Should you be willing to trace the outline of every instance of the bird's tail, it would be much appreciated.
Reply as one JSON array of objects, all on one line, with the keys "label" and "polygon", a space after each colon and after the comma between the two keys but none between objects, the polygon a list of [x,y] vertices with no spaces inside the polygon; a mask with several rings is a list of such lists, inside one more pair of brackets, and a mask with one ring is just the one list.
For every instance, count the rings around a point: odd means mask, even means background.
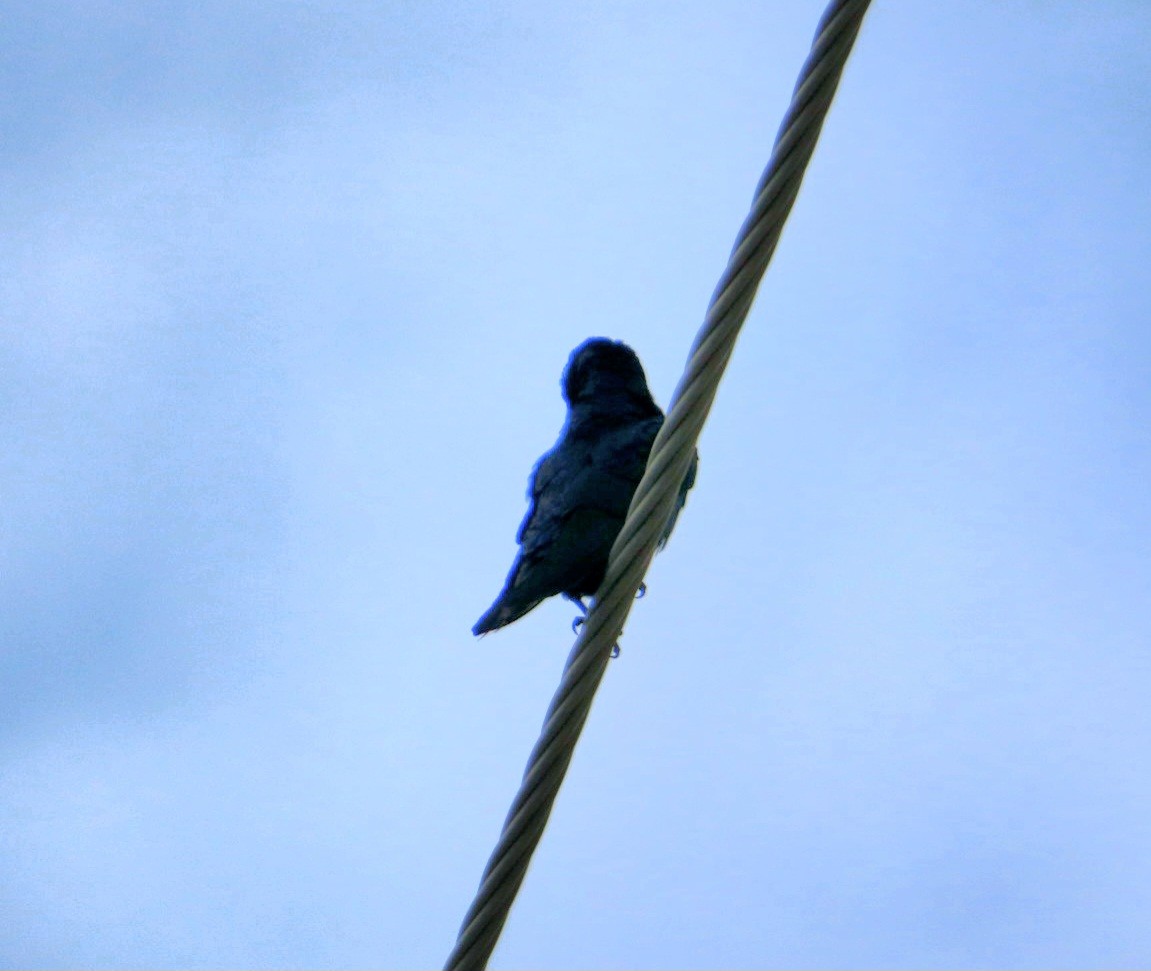
[{"label": "bird's tail", "polygon": [[528,601],[517,601],[505,591],[485,614],[473,626],[472,631],[475,636],[481,636],[514,622],[536,607],[544,598],[538,598]]}]

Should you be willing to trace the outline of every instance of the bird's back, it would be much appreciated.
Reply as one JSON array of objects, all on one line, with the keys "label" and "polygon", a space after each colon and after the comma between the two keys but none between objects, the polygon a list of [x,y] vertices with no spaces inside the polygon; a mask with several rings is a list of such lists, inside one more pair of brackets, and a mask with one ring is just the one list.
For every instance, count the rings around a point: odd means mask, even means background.
[{"label": "bird's back", "polygon": [[556,446],[539,461],[533,474],[530,496],[532,503],[516,538],[522,547],[498,600],[473,629],[480,634],[511,623],[548,597],[561,593],[574,597],[591,596],[602,581],[611,547],[623,524],[634,492],[643,474],[650,449],[664,417],[660,414],[629,422],[570,421]]}]

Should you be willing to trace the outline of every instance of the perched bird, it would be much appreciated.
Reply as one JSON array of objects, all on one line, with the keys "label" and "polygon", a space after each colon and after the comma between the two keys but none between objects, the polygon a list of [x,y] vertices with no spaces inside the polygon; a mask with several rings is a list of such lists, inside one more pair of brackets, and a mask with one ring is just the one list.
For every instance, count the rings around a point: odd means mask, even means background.
[{"label": "perched bird", "polygon": [[[520,549],[499,597],[472,629],[477,636],[510,624],[553,595],[562,594],[583,607],[583,598],[594,594],[604,577],[610,550],[624,522],[633,495],[643,475],[651,446],[665,417],[650,395],[642,366],[635,352],[623,342],[591,337],[572,352],[560,383],[569,411],[558,441],[535,465],[527,491],[530,506],[516,536]],[[697,474],[698,454],[688,471],[659,546],[665,544]]]}]

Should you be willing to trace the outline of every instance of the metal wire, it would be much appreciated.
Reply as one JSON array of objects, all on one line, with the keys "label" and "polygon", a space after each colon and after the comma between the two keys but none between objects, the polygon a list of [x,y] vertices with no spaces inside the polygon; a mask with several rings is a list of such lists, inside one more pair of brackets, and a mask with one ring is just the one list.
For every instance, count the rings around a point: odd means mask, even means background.
[{"label": "metal wire", "polygon": [[481,971],[486,967],[545,826],[600,681],[671,511],[725,368],[800,187],[803,176],[870,0],[832,0],[823,15],[747,219],[742,227],[670,405],[668,417],[654,443],[644,476],[632,501],[626,521],[612,549],[604,581],[576,641],[500,837],[445,967],[448,971]]}]

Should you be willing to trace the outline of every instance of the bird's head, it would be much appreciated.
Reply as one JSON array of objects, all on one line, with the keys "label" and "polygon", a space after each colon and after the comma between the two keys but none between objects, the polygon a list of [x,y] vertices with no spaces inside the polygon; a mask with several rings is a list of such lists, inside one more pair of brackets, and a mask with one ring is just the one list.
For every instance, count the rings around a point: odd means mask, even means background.
[{"label": "bird's head", "polygon": [[570,406],[602,402],[626,400],[646,411],[660,413],[649,392],[643,368],[635,352],[626,343],[598,337],[588,339],[572,352],[562,379],[563,396]]}]

